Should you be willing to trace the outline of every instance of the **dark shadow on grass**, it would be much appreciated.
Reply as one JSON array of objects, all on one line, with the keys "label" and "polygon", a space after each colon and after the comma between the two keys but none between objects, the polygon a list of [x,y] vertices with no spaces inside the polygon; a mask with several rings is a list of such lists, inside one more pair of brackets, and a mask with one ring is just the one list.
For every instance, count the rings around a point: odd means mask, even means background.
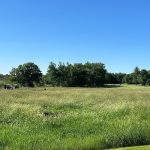
[{"label": "dark shadow on grass", "polygon": [[120,84],[106,84],[102,87],[105,88],[119,88],[123,86]]},{"label": "dark shadow on grass", "polygon": [[103,84],[105,85],[95,86],[84,86],[80,87],[82,86],[79,86],[75,87],[77,86],[73,87],[64,87],[67,88],[84,88],[82,89],[86,88],[90,88],[88,89],[93,88],[91,89],[98,88],[115,88],[124,87],[120,84]]}]

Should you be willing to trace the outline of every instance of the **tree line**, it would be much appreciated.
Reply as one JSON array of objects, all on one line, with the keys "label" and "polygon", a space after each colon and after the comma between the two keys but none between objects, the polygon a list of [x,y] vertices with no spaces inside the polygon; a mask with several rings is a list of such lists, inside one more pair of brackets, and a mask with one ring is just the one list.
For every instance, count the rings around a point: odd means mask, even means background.
[{"label": "tree line", "polygon": [[141,70],[137,67],[136,67],[133,72],[134,73],[128,74],[124,77],[122,82],[125,83],[130,84],[134,84],[138,85],[139,84],[145,86],[146,85],[150,86],[150,70],[141,69]]},{"label": "tree line", "polygon": [[60,63],[57,66],[55,63],[51,62],[48,68],[48,71],[45,77],[45,80],[47,84],[50,84],[54,86],[58,86],[75,87],[94,87],[103,86],[105,83],[105,76],[107,71],[105,68],[104,64],[100,63],[90,63],[88,62],[84,64],[80,63],[76,64],[72,64],[66,63],[68,64]]},{"label": "tree line", "polygon": [[92,63],[88,62],[83,64],[84,63],[77,63],[73,64],[67,63],[62,63],[56,64],[52,62],[49,64],[47,72],[44,76],[39,67],[35,64],[31,62],[29,62],[24,64],[20,65],[16,68],[12,68],[12,69],[8,75],[4,75],[0,74],[0,83],[10,83],[17,84],[21,86],[25,86],[30,87],[48,85],[52,86],[73,87],[100,87],[105,85],[106,84],[120,84],[124,83],[129,84],[134,84],[138,85],[139,84],[144,86],[146,85],[150,85],[150,71],[136,67],[133,72],[129,74],[123,73],[111,73],[107,71],[104,64],[102,63]]}]

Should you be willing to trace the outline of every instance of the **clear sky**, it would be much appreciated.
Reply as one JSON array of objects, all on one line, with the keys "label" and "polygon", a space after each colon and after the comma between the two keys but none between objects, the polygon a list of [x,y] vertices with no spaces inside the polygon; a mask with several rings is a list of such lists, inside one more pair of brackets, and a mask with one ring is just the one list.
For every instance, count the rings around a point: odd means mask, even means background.
[{"label": "clear sky", "polygon": [[50,61],[57,63],[60,61],[65,62],[76,63],[89,61],[92,62],[101,62],[105,64],[109,72],[130,72],[134,69],[135,65],[146,69],[150,69],[150,0],[0,0],[0,73],[6,74],[14,67],[16,67],[20,64],[30,61],[36,63],[45,74]]}]

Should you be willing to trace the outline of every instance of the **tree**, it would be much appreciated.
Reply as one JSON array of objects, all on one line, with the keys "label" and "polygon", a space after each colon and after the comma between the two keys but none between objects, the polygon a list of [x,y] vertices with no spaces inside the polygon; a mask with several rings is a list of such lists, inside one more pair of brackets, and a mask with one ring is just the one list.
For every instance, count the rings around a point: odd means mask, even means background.
[{"label": "tree", "polygon": [[74,64],[72,68],[71,76],[72,80],[71,79],[72,86],[74,86],[79,87],[77,86],[81,87],[84,87],[86,84],[86,79],[87,73],[84,65],[80,63],[76,64]]},{"label": "tree", "polygon": [[105,78],[106,74],[107,70],[106,72],[105,65],[101,63],[91,63],[87,62],[84,66],[85,66],[86,72],[86,82],[87,86],[92,87],[96,87],[103,86],[106,82]]},{"label": "tree", "polygon": [[48,65],[48,70],[46,75],[47,83],[48,83],[54,86],[58,86],[58,70],[55,63],[51,62],[50,63],[49,67]]},{"label": "tree", "polygon": [[10,73],[10,77],[12,81],[20,84],[23,86],[27,86],[32,87],[35,85],[33,84],[41,84],[42,78],[42,74],[38,66],[35,64],[31,62],[27,63],[26,63],[22,65],[19,65],[18,68],[13,68],[11,72]]},{"label": "tree", "polygon": [[138,83],[139,85],[139,81],[140,69],[137,67],[135,67],[133,74],[132,72],[132,76],[133,78],[132,83],[137,85]]},{"label": "tree", "polygon": [[3,81],[8,79],[9,77],[9,75],[7,73],[6,75],[0,74],[0,80]]},{"label": "tree", "polygon": [[46,78],[50,80],[50,83],[54,86],[64,86],[71,87],[69,86],[76,87],[82,87],[86,86],[91,87],[102,86],[105,82],[105,78],[106,70],[104,64],[98,63],[88,63],[84,64],[80,63],[72,64],[74,65],[67,63],[68,64],[60,63],[57,65],[51,62],[48,68],[48,71],[46,75]]},{"label": "tree", "polygon": [[109,84],[120,84],[124,82],[124,80],[123,80],[126,75],[127,74],[121,73],[107,73],[106,76],[106,83]]},{"label": "tree", "polygon": [[142,85],[147,85],[145,84],[149,82],[147,82],[148,78],[148,74],[147,70],[143,69],[142,69],[139,76],[138,75],[139,81],[139,83]]},{"label": "tree", "polygon": [[133,80],[132,74],[129,74],[125,75],[123,79],[123,83],[132,84],[132,80]]},{"label": "tree", "polygon": [[150,71],[147,71],[147,78],[146,85],[150,86]]}]

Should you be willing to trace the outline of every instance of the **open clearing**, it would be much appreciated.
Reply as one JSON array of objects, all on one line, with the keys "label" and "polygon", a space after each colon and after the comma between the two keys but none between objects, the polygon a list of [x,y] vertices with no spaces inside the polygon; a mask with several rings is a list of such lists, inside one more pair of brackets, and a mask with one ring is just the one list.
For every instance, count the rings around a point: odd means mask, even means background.
[{"label": "open clearing", "polygon": [[55,150],[66,149],[72,150],[83,149],[104,149],[133,146],[146,145],[150,145],[150,87],[130,86],[122,86],[124,87],[106,88],[46,88],[47,90],[43,88],[26,88],[15,90],[0,90],[0,149],[15,150],[19,149],[23,150],[34,149],[46,150],[51,149],[49,150],[57,149]]}]

